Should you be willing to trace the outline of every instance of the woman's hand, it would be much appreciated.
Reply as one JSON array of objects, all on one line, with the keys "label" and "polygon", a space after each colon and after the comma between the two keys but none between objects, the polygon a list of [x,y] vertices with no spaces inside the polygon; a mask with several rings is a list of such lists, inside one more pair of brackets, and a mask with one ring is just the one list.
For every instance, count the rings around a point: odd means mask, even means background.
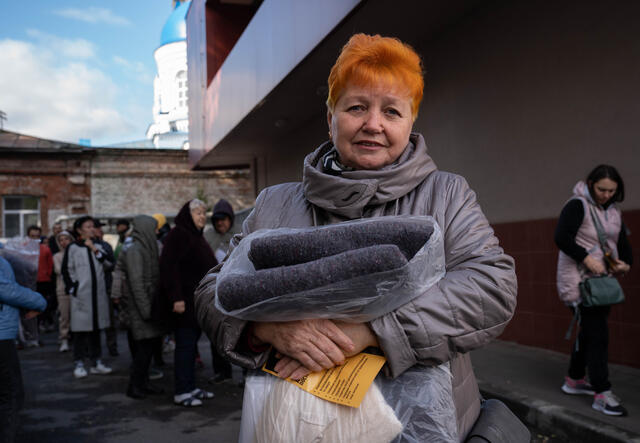
[{"label": "woman's hand", "polygon": [[603,263],[599,260],[588,254],[583,261],[583,263],[591,273],[596,274],[602,274],[606,273],[606,269]]},{"label": "woman's hand", "polygon": [[274,367],[275,371],[278,372],[278,376],[284,379],[288,377],[294,380],[298,380],[312,372],[311,370],[302,365],[299,361],[287,356],[283,356]]},{"label": "woman's hand", "polygon": [[615,259],[615,264],[611,267],[611,271],[614,273],[624,273],[629,272],[630,268],[630,265],[619,259]]},{"label": "woman's hand", "polygon": [[183,301],[175,301],[173,307],[173,312],[175,312],[179,314],[181,314],[185,312],[185,302]]},{"label": "woman's hand", "polygon": [[[349,357],[357,354],[370,346],[378,347],[378,342],[376,337],[366,323],[350,323],[334,320],[333,322],[354,344],[352,351],[345,352],[345,356]],[[278,362],[274,368],[280,377],[285,378],[290,377],[295,381],[314,371],[307,367],[297,360],[287,356],[283,356]]]},{"label": "woman's hand", "polygon": [[39,315],[41,314],[41,312],[33,310],[30,310],[25,313],[24,318],[25,320],[29,320],[35,318]]},{"label": "woman's hand", "polygon": [[351,323],[340,321],[333,321],[351,340],[354,344],[354,350],[346,355],[348,357],[358,354],[368,347],[372,346],[375,347],[379,347],[377,338],[367,323]]},{"label": "woman's hand", "polygon": [[[348,336],[330,320],[322,319],[312,319],[312,320],[281,322],[258,322],[254,323],[253,333],[256,339],[263,343],[270,343],[277,351],[302,365],[309,370],[314,372],[330,368],[344,363],[345,355],[354,351],[354,344]],[[295,371],[292,363],[289,367],[286,361],[277,369],[281,377],[285,378]],[[279,369],[287,371],[280,373]]]}]

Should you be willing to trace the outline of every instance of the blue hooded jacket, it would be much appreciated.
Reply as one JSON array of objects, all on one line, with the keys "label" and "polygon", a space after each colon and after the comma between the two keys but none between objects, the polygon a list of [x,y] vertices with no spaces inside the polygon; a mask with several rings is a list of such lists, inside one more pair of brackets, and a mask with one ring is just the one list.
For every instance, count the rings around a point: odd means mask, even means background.
[{"label": "blue hooded jacket", "polygon": [[16,282],[14,272],[9,262],[4,258],[0,256],[0,340],[14,340],[17,338],[20,312],[20,309],[24,309],[40,311],[44,311],[47,305],[46,300],[38,293],[20,285]]}]

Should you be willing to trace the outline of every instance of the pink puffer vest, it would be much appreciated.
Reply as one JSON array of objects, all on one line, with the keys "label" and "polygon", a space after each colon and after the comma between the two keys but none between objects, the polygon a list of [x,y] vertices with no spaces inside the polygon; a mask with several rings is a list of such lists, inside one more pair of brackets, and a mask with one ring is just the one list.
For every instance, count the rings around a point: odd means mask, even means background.
[{"label": "pink puffer vest", "polygon": [[[576,243],[586,249],[591,256],[604,261],[603,254],[598,238],[598,234],[593,222],[590,210],[592,210],[599,221],[606,235],[606,243],[614,258],[618,258],[617,242],[622,225],[620,210],[612,203],[606,210],[595,204],[589,193],[587,185],[580,180],[573,189],[574,196],[570,199],[579,199],[584,205],[584,217],[575,239]],[[559,251],[557,270],[557,289],[560,299],[568,305],[580,300],[579,284],[587,271],[583,263],[579,264],[563,252]]]}]

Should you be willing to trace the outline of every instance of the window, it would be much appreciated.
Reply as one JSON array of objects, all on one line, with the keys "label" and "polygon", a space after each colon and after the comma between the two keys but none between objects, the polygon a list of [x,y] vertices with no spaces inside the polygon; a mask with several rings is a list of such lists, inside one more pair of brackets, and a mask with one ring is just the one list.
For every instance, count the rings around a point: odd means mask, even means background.
[{"label": "window", "polygon": [[176,76],[177,89],[178,95],[178,107],[186,106],[186,100],[187,94],[187,75],[186,71],[179,71]]},{"label": "window", "polygon": [[3,237],[8,238],[19,236],[26,236],[26,229],[31,225],[40,225],[40,202],[38,197],[28,196],[7,196],[3,198]]}]

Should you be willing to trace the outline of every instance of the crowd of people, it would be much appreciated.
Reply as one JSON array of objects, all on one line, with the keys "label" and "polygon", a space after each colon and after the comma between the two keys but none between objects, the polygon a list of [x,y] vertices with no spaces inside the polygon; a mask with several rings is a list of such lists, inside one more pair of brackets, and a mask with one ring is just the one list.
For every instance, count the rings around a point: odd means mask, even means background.
[{"label": "crowd of people", "polygon": [[[163,352],[175,348],[175,404],[188,407],[201,405],[203,400],[213,398],[213,393],[195,386],[195,365],[200,359],[197,343],[201,333],[195,318],[193,294],[201,278],[225,256],[229,238],[235,233],[233,208],[226,200],[220,200],[215,206],[208,231],[205,203],[195,198],[185,203],[176,217],[173,229],[163,214],[139,215],[130,220],[122,219],[116,221],[117,243],[114,248],[104,239],[103,222],[88,215],[77,218],[69,230],[65,230],[60,223],[54,223],[50,237],[43,237],[41,227],[29,226],[26,236],[39,246],[36,284],[32,289],[18,284],[9,261],[1,261],[3,293],[1,304],[9,303],[15,310],[1,309],[0,315],[5,316],[0,323],[0,340],[3,363],[0,367],[0,378],[6,370],[11,392],[13,412],[19,408],[23,394],[17,351],[25,347],[43,346],[39,333],[58,331],[59,352],[72,351],[73,377],[79,379],[92,375],[107,375],[114,371],[103,358],[102,343],[103,332],[110,357],[119,357],[117,331],[125,329],[131,357],[129,384],[125,394],[135,400],[164,392],[149,380],[162,378]],[[209,382],[217,383],[231,378],[231,365],[219,356],[213,355],[214,373]],[[7,326],[10,315],[11,327]]]}]

